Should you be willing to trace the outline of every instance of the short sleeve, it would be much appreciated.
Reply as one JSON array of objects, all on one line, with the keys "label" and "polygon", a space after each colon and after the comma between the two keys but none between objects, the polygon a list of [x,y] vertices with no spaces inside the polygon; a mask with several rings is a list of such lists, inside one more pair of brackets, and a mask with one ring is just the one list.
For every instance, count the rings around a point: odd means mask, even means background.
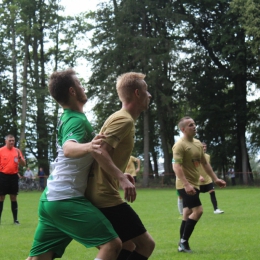
[{"label": "short sleeve", "polygon": [[[63,126],[62,129],[62,146],[66,141],[71,140],[80,143],[86,142],[86,136],[88,133],[86,131],[85,123],[81,118],[73,117],[75,118],[71,117]],[[87,138],[90,141],[91,138]]]},{"label": "short sleeve", "polygon": [[172,149],[173,153],[173,156],[172,163],[176,163],[181,164],[183,163],[183,156],[184,152],[183,152],[184,150],[182,146],[182,144],[181,146],[179,142],[175,144]]},{"label": "short sleeve", "polygon": [[116,148],[118,144],[126,136],[132,131],[134,125],[133,124],[133,120],[130,119],[126,117],[117,117],[119,118],[115,118],[106,128],[104,133],[106,134],[107,133],[108,134],[106,139],[104,141],[110,145],[114,148]]}]

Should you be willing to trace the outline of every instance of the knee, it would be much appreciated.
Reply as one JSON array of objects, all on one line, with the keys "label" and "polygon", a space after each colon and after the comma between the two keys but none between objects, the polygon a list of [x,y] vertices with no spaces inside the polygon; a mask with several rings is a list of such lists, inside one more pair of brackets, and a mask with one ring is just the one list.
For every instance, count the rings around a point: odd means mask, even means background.
[{"label": "knee", "polygon": [[131,240],[124,242],[122,246],[122,249],[124,249],[128,251],[132,251],[131,252],[135,250],[136,246]]},{"label": "knee", "polygon": [[122,243],[120,239],[118,238],[117,238],[113,240],[108,243],[107,246],[109,246],[111,250],[115,251],[118,255],[121,250],[122,248]]},{"label": "knee", "polygon": [[155,247],[155,242],[154,240],[149,233],[146,232],[146,235],[141,239],[137,241],[136,246],[138,249],[143,248],[144,248],[147,255],[151,255]]},{"label": "knee", "polygon": [[122,247],[122,243],[121,239],[117,238],[115,242],[115,250],[119,253],[121,251]]},{"label": "knee", "polygon": [[15,201],[17,201],[17,196],[15,195],[10,195],[10,200],[14,202]]},{"label": "knee", "polygon": [[203,209],[202,208],[195,213],[197,213],[197,217],[198,219],[202,216],[203,212]]},{"label": "knee", "polygon": [[152,253],[155,247],[155,242],[153,238],[151,236],[150,239],[149,245],[151,253]]}]

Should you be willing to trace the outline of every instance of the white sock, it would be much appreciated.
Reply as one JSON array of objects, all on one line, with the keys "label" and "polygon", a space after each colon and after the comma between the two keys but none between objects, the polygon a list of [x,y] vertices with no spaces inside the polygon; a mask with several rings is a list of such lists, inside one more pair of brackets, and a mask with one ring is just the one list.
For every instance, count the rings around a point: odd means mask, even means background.
[{"label": "white sock", "polygon": [[93,259],[96,260],[101,260],[103,259],[97,258]]},{"label": "white sock", "polygon": [[183,203],[182,198],[181,200],[178,196],[178,209],[180,214],[182,215],[183,213]]}]

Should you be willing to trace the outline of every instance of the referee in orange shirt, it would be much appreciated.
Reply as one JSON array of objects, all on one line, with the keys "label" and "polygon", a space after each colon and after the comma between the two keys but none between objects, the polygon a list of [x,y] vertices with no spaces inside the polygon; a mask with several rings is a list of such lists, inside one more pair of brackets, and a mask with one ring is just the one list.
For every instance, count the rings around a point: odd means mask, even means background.
[{"label": "referee in orange shirt", "polygon": [[13,216],[14,224],[20,224],[17,218],[18,212],[17,196],[18,192],[18,178],[19,180],[18,165],[26,166],[26,162],[23,156],[21,151],[17,148],[14,147],[15,143],[15,139],[13,135],[10,134],[5,137],[5,143],[6,145],[0,148],[0,222],[1,220],[1,216],[6,193],[10,195],[11,204],[11,208]]}]

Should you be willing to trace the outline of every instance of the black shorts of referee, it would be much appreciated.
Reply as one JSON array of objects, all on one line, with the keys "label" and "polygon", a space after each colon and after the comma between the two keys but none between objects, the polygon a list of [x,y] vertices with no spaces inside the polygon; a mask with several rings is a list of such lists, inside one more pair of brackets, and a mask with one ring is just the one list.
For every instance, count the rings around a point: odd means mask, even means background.
[{"label": "black shorts of referee", "polygon": [[18,182],[19,178],[17,173],[15,174],[7,174],[0,172],[0,196],[7,195],[5,194],[17,195],[19,190]]}]

